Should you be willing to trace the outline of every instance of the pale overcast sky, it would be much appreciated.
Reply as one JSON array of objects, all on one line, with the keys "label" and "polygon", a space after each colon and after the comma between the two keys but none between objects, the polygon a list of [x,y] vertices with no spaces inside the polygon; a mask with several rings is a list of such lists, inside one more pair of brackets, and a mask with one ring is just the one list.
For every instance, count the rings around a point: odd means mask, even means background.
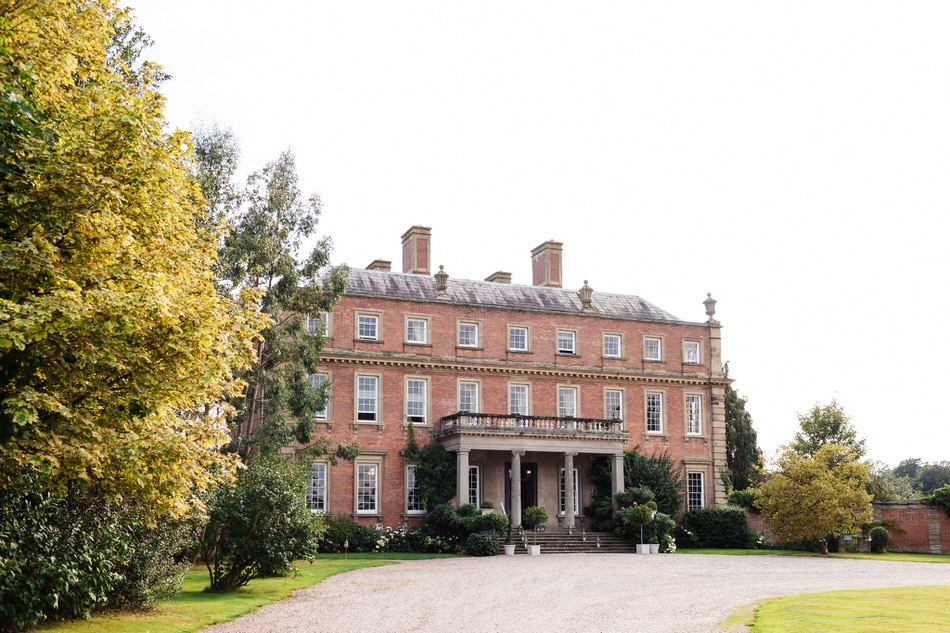
[{"label": "pale overcast sky", "polygon": [[793,438],[799,413],[837,397],[867,441],[870,457],[896,465],[901,459],[950,460],[950,408],[941,405],[950,390],[950,339],[940,320],[949,317],[947,219],[950,198],[950,2],[490,2],[130,0],[139,22],[157,42],[147,53],[174,77],[164,87],[170,124],[187,130],[202,118],[230,126],[242,142],[244,173],[259,169],[289,146],[296,156],[304,192],[320,192],[325,206],[321,230],[335,241],[334,262],[362,268],[378,257],[401,265],[400,235],[415,223],[432,227],[433,269],[442,263],[452,278],[482,279],[498,269],[514,273],[514,283],[530,284],[530,249],[551,238],[564,243],[564,285],[640,296],[687,321],[705,321],[703,298],[712,291],[723,328],[723,353],[767,454]]}]

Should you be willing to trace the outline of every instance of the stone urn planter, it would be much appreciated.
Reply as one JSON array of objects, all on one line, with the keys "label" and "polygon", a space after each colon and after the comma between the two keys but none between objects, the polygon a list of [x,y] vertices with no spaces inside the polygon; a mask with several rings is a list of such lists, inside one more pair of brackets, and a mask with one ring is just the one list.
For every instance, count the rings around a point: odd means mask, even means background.
[{"label": "stone urn planter", "polygon": [[504,555],[509,556],[513,556],[515,552],[515,544],[511,543],[513,544],[505,544],[504,547]]}]

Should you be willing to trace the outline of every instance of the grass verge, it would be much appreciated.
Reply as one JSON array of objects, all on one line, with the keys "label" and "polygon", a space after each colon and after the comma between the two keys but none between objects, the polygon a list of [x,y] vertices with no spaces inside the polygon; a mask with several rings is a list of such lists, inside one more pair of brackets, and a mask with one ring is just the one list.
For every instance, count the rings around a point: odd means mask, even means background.
[{"label": "grass verge", "polygon": [[120,611],[98,613],[88,620],[65,621],[48,624],[35,629],[47,633],[190,633],[213,624],[229,621],[256,610],[265,605],[290,596],[293,591],[315,585],[335,574],[362,568],[391,564],[397,560],[444,558],[448,555],[420,554],[320,554],[313,563],[299,562],[300,575],[296,577],[256,579],[240,590],[232,594],[205,593],[204,588],[208,586],[208,574],[205,568],[195,568],[186,574],[181,593],[167,600],[160,601],[154,610],[142,612]]},{"label": "grass verge", "polygon": [[678,553],[685,554],[751,556],[771,555],[776,556],[804,556],[834,558],[859,559],[881,561],[908,562],[920,562],[950,564],[950,556],[941,554],[894,553],[888,552],[879,554],[861,553],[839,553],[824,555],[814,552],[809,552],[786,550],[748,549],[690,549],[678,548]]},{"label": "grass verge", "polygon": [[858,633],[936,631],[950,631],[950,611],[946,606],[950,600],[950,586],[941,585],[835,591],[797,595],[773,600],[759,607],[753,616],[750,630],[756,633],[792,633],[820,631],[824,633]]}]

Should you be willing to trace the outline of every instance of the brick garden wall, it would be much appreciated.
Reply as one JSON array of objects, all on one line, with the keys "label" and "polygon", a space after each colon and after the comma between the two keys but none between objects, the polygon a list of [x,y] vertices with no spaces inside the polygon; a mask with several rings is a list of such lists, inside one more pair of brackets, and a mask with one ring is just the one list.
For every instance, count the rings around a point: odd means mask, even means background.
[{"label": "brick garden wall", "polygon": [[873,503],[874,520],[895,524],[889,531],[892,540],[891,551],[906,552],[939,553],[950,554],[950,519],[945,511],[939,508],[928,506],[918,501],[895,501]]}]

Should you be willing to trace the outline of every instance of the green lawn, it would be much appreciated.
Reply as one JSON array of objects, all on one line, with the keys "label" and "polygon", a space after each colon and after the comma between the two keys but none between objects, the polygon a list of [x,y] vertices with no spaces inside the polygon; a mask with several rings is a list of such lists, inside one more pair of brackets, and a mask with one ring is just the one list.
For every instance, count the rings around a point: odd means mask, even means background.
[{"label": "green lawn", "polygon": [[847,590],[805,594],[776,599],[765,603],[756,610],[751,625],[751,631],[758,633],[791,633],[820,631],[824,633],[880,633],[925,631],[929,632],[950,630],[950,586],[924,586],[875,589]]},{"label": "green lawn", "polygon": [[683,554],[750,556],[772,555],[777,556],[802,556],[857,559],[904,562],[950,563],[950,555],[936,554],[899,553],[888,552],[880,554],[858,553],[839,553],[824,555],[813,552],[782,550],[752,549],[692,549],[678,548],[677,552]]},{"label": "green lawn", "polygon": [[[796,595],[747,606],[734,614],[724,625],[727,630],[737,630],[737,626],[748,623],[754,633],[791,633],[820,631],[824,633],[865,633],[902,631],[950,631],[950,586],[909,587],[834,591]],[[846,558],[903,562],[950,563],[950,556],[935,554],[912,554],[908,553],[858,554],[839,553],[826,555],[830,558]],[[776,550],[680,549],[681,553],[698,554],[747,555],[822,556],[816,553]]]},{"label": "green lawn", "polygon": [[38,627],[39,631],[64,633],[189,633],[213,624],[229,621],[256,610],[265,605],[289,596],[295,590],[312,586],[335,574],[361,568],[390,564],[396,560],[442,558],[448,555],[410,554],[320,554],[313,564],[299,562],[300,575],[294,578],[270,578],[258,579],[233,594],[206,593],[202,590],[209,585],[207,569],[196,568],[187,573],[181,593],[165,601],[160,602],[154,610],[146,612],[119,612],[99,614],[89,620],[60,622]]}]

